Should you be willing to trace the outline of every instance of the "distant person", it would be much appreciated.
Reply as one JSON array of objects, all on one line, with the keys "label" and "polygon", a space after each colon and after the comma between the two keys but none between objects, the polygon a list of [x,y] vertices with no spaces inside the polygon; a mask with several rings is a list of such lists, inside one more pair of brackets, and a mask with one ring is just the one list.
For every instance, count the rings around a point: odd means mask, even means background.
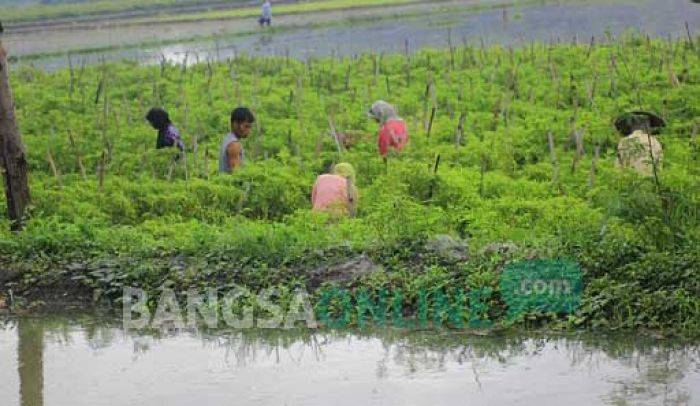
[{"label": "distant person", "polygon": [[246,139],[251,132],[252,126],[255,122],[255,118],[252,112],[248,108],[240,107],[232,111],[230,120],[231,124],[231,132],[223,140],[220,151],[219,168],[219,173],[230,173],[244,164],[245,154],[241,140]]},{"label": "distant person", "polygon": [[172,123],[167,112],[161,108],[151,108],[145,118],[158,133],[156,143],[156,149],[169,148],[175,146],[181,151],[184,151],[185,147],[178,130]]},{"label": "distant person", "polygon": [[617,149],[617,167],[622,168],[630,168],[645,176],[652,176],[654,173],[654,166],[660,169],[663,158],[663,149],[661,143],[651,134],[657,134],[659,129],[666,125],[663,119],[651,113],[637,111],[629,113],[625,113],[615,121],[615,126],[619,133],[625,137],[620,140]]},{"label": "distant person", "polygon": [[356,211],[356,207],[358,199],[358,193],[355,183],[355,172],[353,166],[347,163],[339,163],[334,166],[331,174],[325,174],[318,176],[312,191],[312,201],[313,211],[322,212],[326,212],[336,216],[343,216],[348,215],[354,218]]},{"label": "distant person", "polygon": [[373,104],[369,112],[370,117],[380,124],[378,141],[379,153],[385,159],[391,150],[398,152],[402,151],[409,140],[406,123],[397,114],[394,107],[388,103],[380,100]]},{"label": "distant person", "polygon": [[269,26],[271,25],[272,15],[272,8],[271,1],[268,0],[264,1],[264,2],[262,6],[262,13],[260,18],[259,21],[260,26],[262,27],[265,25]]}]

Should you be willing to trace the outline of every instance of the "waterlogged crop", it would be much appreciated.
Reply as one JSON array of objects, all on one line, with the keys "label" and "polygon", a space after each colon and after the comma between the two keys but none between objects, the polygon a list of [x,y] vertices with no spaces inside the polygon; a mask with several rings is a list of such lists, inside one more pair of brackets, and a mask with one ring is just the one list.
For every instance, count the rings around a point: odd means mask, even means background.
[{"label": "waterlogged crop", "polygon": [[[420,291],[482,293],[479,320],[527,325],[549,322],[570,327],[643,328],[691,333],[700,331],[700,293],[698,207],[698,123],[700,100],[700,65],[697,42],[652,40],[631,35],[603,43],[535,44],[514,48],[465,45],[406,54],[369,54],[340,59],[251,58],[243,54],[222,63],[188,57],[186,63],[145,66],[125,62],[86,66],[73,57],[72,68],[53,72],[23,67],[12,73],[19,120],[29,154],[33,203],[24,233],[9,234],[7,223],[0,223],[0,266],[23,270],[21,279],[7,286],[28,296],[48,291],[89,292],[117,301],[126,285],[146,290],[244,286],[254,290],[270,287],[290,292],[296,287],[361,289],[371,292],[400,289],[406,296],[406,307],[416,306]],[[581,276],[569,289],[583,289],[577,306],[543,311],[525,300],[522,313],[509,314],[501,276],[515,260],[551,260],[560,258],[580,268]],[[620,112],[639,109],[655,111],[670,123],[660,136],[665,156],[657,177],[648,178],[614,168],[617,136],[611,122]],[[340,160],[354,164],[361,197],[356,218],[333,219],[310,212],[309,195],[316,176]],[[252,107],[258,118],[252,137],[246,141],[248,166],[228,177],[216,174],[219,142],[228,131],[228,113],[239,104]],[[407,150],[383,163],[376,152],[376,126],[365,113],[377,98],[393,102],[407,122],[412,139]],[[151,106],[166,107],[187,144],[185,157],[174,161],[174,151],[154,151],[155,134],[142,117]],[[515,278],[517,289],[537,294],[568,286],[547,286]]]}]

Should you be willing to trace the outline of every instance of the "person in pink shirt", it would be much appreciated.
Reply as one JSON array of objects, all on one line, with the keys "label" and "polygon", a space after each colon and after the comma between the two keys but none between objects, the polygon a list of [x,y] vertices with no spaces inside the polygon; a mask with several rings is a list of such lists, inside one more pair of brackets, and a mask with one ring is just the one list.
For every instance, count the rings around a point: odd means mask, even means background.
[{"label": "person in pink shirt", "polygon": [[312,201],[313,211],[326,212],[338,217],[348,215],[354,218],[358,197],[358,192],[355,186],[355,172],[353,166],[347,163],[340,163],[335,165],[331,174],[323,174],[318,177],[312,191]]},{"label": "person in pink shirt", "polygon": [[378,145],[380,154],[385,160],[390,151],[401,152],[404,148],[409,140],[406,124],[398,115],[394,107],[389,103],[380,100],[373,104],[369,112],[370,116],[381,125],[379,132]]}]

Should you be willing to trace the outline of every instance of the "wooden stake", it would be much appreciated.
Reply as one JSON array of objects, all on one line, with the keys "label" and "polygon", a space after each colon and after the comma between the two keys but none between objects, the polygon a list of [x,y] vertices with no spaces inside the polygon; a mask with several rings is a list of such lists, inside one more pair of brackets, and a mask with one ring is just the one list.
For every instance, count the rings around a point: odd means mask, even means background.
[{"label": "wooden stake", "polygon": [[551,161],[553,169],[552,176],[552,183],[558,186],[559,168],[552,132],[551,134],[551,130],[548,134],[548,141]]},{"label": "wooden stake", "polygon": [[56,180],[57,184],[61,185],[61,177],[57,167],[50,149],[47,152],[46,158],[48,162],[53,175]]},{"label": "wooden stake", "polygon": [[479,193],[480,197],[484,198],[484,181],[487,163],[488,163],[486,154],[482,154],[480,159],[481,163],[480,168],[480,174]]},{"label": "wooden stake", "polygon": [[186,185],[188,185],[189,177],[188,166],[187,159],[187,155],[186,151],[182,151],[181,155],[183,163],[185,175],[185,179]]},{"label": "wooden stake", "polygon": [[206,179],[209,180],[209,151],[208,146],[206,149],[205,147],[204,160],[204,174]]},{"label": "wooden stake", "polygon": [[436,159],[434,164],[433,173],[436,175],[438,173],[439,167],[441,160],[441,155],[439,154],[437,154]]},{"label": "wooden stake", "polygon": [[688,39],[688,43],[689,45],[692,50],[696,50],[695,49],[693,38],[690,29],[688,21],[685,21],[685,27]]},{"label": "wooden stake", "polygon": [[106,160],[106,153],[103,149],[102,151],[100,161],[98,165],[98,172],[99,190],[103,192],[104,179]]},{"label": "wooden stake", "polygon": [[694,158],[696,161],[698,157],[698,153],[699,149],[698,146],[697,135],[699,130],[698,126],[699,127],[698,123],[693,124],[693,129],[691,133],[691,141],[693,148],[694,154]]},{"label": "wooden stake", "polygon": [[168,169],[166,176],[167,181],[171,181],[172,180],[172,176],[174,172],[177,162],[174,158],[170,163]]},{"label": "wooden stake", "polygon": [[345,77],[345,90],[347,93],[350,89],[351,68],[351,64],[348,64]]},{"label": "wooden stake", "polygon": [[591,170],[589,178],[589,188],[593,188],[595,186],[597,173],[597,163],[599,159],[600,151],[600,145],[596,145],[595,148],[594,156],[592,161]]},{"label": "wooden stake", "polygon": [[332,116],[329,113],[328,117],[328,121],[331,132],[331,134],[333,137],[336,144],[339,156],[342,154],[342,149],[336,129],[335,125],[334,124]]},{"label": "wooden stake", "polygon": [[76,162],[80,171],[81,175],[81,176],[84,181],[87,180],[86,172],[83,164],[80,152],[78,149],[73,136],[72,131],[69,134],[69,141],[72,149],[76,158]]},{"label": "wooden stake", "polygon": [[425,135],[429,138],[431,134],[433,124],[436,113],[437,108],[434,106],[433,108],[432,106],[431,114],[428,126],[427,135]]},{"label": "wooden stake", "polygon": [[75,78],[74,69],[71,56],[69,53],[68,56],[69,71],[70,77],[70,87],[69,94],[71,99],[72,99],[74,92],[75,82]]},{"label": "wooden stake", "polygon": [[457,128],[455,134],[455,142],[456,148],[459,148],[461,145],[463,135],[464,127],[464,121],[466,117],[466,113],[462,112],[460,115]]},{"label": "wooden stake", "polygon": [[669,61],[668,66],[668,76],[669,84],[673,87],[678,87],[680,86],[680,82],[677,76],[674,71],[671,63]]},{"label": "wooden stake", "polygon": [[595,45],[595,36],[592,36],[591,38],[587,52],[587,59],[591,57],[590,56]]},{"label": "wooden stake", "polygon": [[5,180],[5,192],[8,210],[8,216],[11,222],[11,230],[20,231],[23,226],[23,217],[30,200],[30,192],[28,182],[28,170],[25,150],[18,125],[15,116],[15,107],[11,87],[9,81],[9,71],[7,61],[7,54],[0,39],[0,162]]}]

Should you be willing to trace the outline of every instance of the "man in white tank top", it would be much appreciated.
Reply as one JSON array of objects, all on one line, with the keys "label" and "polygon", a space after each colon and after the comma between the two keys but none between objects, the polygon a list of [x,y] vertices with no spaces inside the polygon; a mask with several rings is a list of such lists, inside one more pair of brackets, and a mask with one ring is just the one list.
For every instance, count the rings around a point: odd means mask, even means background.
[{"label": "man in white tank top", "polygon": [[220,148],[219,163],[219,173],[230,173],[244,164],[245,158],[245,152],[241,140],[247,138],[250,133],[252,126],[255,122],[255,118],[252,112],[248,108],[242,107],[234,109],[231,115],[231,132],[224,139]]}]

